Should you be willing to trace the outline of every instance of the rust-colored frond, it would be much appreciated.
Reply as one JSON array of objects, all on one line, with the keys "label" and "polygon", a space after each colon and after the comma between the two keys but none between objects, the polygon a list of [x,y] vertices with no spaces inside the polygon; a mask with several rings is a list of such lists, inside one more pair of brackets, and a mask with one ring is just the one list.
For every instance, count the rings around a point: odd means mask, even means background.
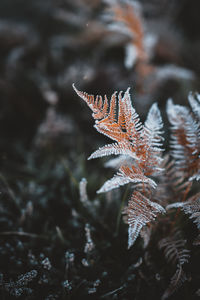
[{"label": "rust-colored frond", "polygon": [[151,179],[145,176],[141,170],[133,165],[131,167],[127,166],[122,166],[114,177],[104,183],[104,184],[98,191],[98,193],[106,192],[119,187],[128,183],[143,183],[144,185],[147,184],[153,188],[156,188],[156,182]]},{"label": "rust-colored frond", "polygon": [[125,58],[124,63],[126,68],[131,69],[129,68],[135,67],[136,72],[140,79],[143,79],[150,74],[154,70],[153,66],[149,63],[149,59],[151,54],[148,47],[146,47],[146,36],[144,32],[144,27],[141,9],[139,2],[123,1],[110,1],[109,6],[108,12],[106,15],[106,19],[109,23],[108,27],[112,30],[119,32],[127,36],[129,39],[125,46]]},{"label": "rust-colored frond", "polygon": [[133,42],[134,45],[137,50],[138,59],[145,60],[146,58],[146,54],[144,50],[143,40],[144,38],[143,25],[140,17],[134,6],[128,3],[119,4],[119,3],[112,7],[114,14],[114,18],[116,21],[124,23],[130,32],[132,36]]},{"label": "rust-colored frond", "polygon": [[114,93],[111,98],[110,105],[108,103],[107,97],[105,96],[103,101],[101,96],[88,95],[87,93],[77,90],[73,84],[73,87],[77,94],[86,102],[93,112],[93,116],[96,121],[94,127],[101,133],[105,135],[118,142],[137,142],[139,137],[139,132],[142,127],[138,116],[132,106],[129,91],[129,87],[127,90],[122,97],[122,91],[116,96],[117,92]]},{"label": "rust-colored frond", "polygon": [[[119,92],[118,97],[116,91],[112,96],[109,105],[106,97],[104,104],[100,96],[95,97],[79,91],[74,87],[77,93],[88,105],[92,109],[95,120],[95,128],[101,133],[116,141],[116,142],[100,148],[91,155],[89,159],[111,155],[123,155],[129,157],[126,159],[122,159],[119,165],[119,170],[111,179],[106,181],[102,187],[97,192],[99,193],[106,192],[124,185],[131,183],[139,188],[133,195],[132,199],[130,200],[127,212],[132,221],[129,222],[129,247],[133,244],[143,226],[155,218],[158,212],[164,212],[164,210],[160,205],[150,201],[151,191],[157,187],[156,182],[149,176],[154,176],[162,170],[160,166],[162,162],[162,128],[163,127],[161,115],[157,104],[152,104],[144,126],[140,121],[139,117],[132,105],[129,89],[124,93]],[[133,221],[134,213],[137,218]]]},{"label": "rust-colored frond", "polygon": [[[106,118],[96,122],[95,128],[101,133],[105,134],[107,136],[116,141],[131,144],[129,143],[135,144],[139,142],[139,133],[142,127],[141,123],[137,114],[132,106],[129,91],[129,87],[122,97],[122,92],[119,93],[118,98],[118,103],[111,98],[110,111]],[[118,105],[117,117],[115,116],[117,103]]]},{"label": "rust-colored frond", "polygon": [[126,177],[130,178],[134,183],[137,178],[138,182],[147,183],[151,186],[151,187],[156,188],[157,185],[156,185],[155,181],[149,178],[144,174],[143,170],[136,166],[135,165],[131,165],[131,167],[127,166],[122,166],[120,169],[121,173]]},{"label": "rust-colored frond", "polygon": [[[74,84],[73,83],[73,87],[78,96],[80,96],[87,104],[93,112],[93,118],[98,120],[102,119],[106,117],[108,112],[107,113],[108,107],[108,100],[106,96],[105,95],[104,100],[103,102],[102,96],[97,95],[95,98],[94,95],[90,95],[85,92],[80,91],[76,88]],[[115,98],[115,94],[113,94],[113,98]]]}]

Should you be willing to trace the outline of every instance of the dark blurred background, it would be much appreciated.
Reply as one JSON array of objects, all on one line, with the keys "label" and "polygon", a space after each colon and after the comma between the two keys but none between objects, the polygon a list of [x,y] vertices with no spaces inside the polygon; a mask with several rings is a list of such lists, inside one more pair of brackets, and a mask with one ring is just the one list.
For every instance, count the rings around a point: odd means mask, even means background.
[{"label": "dark blurred background", "polygon": [[12,139],[22,138],[29,143],[36,133],[39,124],[45,119],[47,109],[51,106],[64,115],[70,123],[74,122],[76,126],[88,118],[87,109],[82,105],[72,89],[73,81],[79,89],[96,94],[98,93],[111,95],[114,90],[125,90],[129,85],[138,110],[145,115],[152,102],[158,101],[164,109],[167,97],[173,97],[176,102],[186,103],[187,94],[191,90],[195,91],[199,89],[200,60],[199,55],[200,42],[199,35],[200,20],[198,13],[200,5],[198,0],[167,1],[163,0],[139,1],[141,13],[141,20],[145,35],[153,36],[154,42],[148,62],[153,66],[154,70],[145,80],[141,79],[135,66],[126,68],[124,64],[125,48],[130,38],[125,34],[110,29],[108,25],[108,9],[112,10],[112,6],[115,1],[87,0],[77,0],[73,1],[61,0],[28,1],[18,0],[0,0],[0,122],[1,138]]},{"label": "dark blurred background", "polygon": [[[134,105],[143,122],[152,103],[157,101],[163,117],[165,134],[165,148],[169,149],[169,128],[165,110],[167,98],[172,98],[176,104],[188,105],[187,97],[190,91],[200,91],[200,31],[200,0],[144,0],[138,1],[89,0],[0,0],[0,186],[0,299],[40,299],[44,300],[69,299],[99,299],[102,294],[104,299],[159,299],[170,282],[171,273],[154,239],[161,239],[162,236],[154,238],[150,251],[141,250],[140,240],[133,250],[127,251],[127,226],[120,222],[121,202],[123,197],[128,198],[128,193],[122,189],[97,197],[96,191],[113,173],[112,169],[104,169],[102,159],[85,163],[90,153],[107,142],[107,138],[100,135],[94,129],[91,114],[87,106],[76,94],[72,87],[73,82],[78,89],[90,93],[111,96],[114,91],[125,91],[129,86]],[[197,250],[191,258],[191,267],[193,278],[188,288],[183,289],[176,299],[191,299],[199,287],[199,278],[196,261],[200,258]],[[82,177],[86,177],[88,182],[88,192],[91,202],[80,203],[79,183]],[[87,239],[85,223],[90,223],[92,238],[96,246],[94,253],[84,253],[84,246]],[[192,240],[195,231],[183,230]],[[120,15],[125,14],[125,21],[119,22]],[[134,23],[140,26],[135,31]],[[102,283],[97,294],[99,281]]]}]

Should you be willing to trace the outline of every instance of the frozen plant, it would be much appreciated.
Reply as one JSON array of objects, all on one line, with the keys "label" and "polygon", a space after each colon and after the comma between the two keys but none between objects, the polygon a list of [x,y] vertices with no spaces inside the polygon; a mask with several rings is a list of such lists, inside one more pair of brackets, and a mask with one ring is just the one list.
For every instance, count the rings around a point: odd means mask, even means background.
[{"label": "frozen plant", "polygon": [[73,86],[77,94],[86,102],[93,112],[93,116],[95,120],[95,129],[115,141],[114,143],[106,145],[100,148],[91,155],[89,159],[111,155],[124,155],[130,159],[125,160],[123,159],[117,173],[110,180],[106,181],[102,187],[97,192],[99,193],[106,192],[132,182],[135,188],[129,201],[127,206],[122,213],[125,214],[129,228],[128,249],[132,246],[139,234],[143,226],[154,220],[159,213],[164,213],[165,209],[159,204],[152,200],[153,191],[158,186],[152,177],[156,177],[162,170],[161,166],[163,149],[162,148],[162,130],[163,124],[159,109],[156,103],[152,105],[144,125],[140,121],[139,117],[132,105],[130,96],[129,89],[122,96],[122,92],[119,93],[117,98],[117,91],[111,96],[110,106],[106,95],[103,100],[101,96],[95,96],[79,91]]}]

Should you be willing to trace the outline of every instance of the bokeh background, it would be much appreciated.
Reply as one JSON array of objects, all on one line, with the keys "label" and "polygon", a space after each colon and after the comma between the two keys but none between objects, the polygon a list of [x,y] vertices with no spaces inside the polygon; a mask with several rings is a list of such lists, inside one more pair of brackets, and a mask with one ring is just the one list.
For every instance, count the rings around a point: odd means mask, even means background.
[{"label": "bokeh background", "polygon": [[[144,267],[138,280],[131,270],[138,267],[133,265],[140,262],[140,247],[127,252],[127,227],[122,223],[118,229],[118,239],[115,235],[121,198],[125,195],[123,190],[105,196],[97,197],[95,192],[100,186],[113,172],[104,168],[102,160],[86,162],[90,153],[107,142],[106,138],[99,135],[93,128],[93,121],[89,110],[72,88],[73,82],[79,90],[91,93],[111,96],[114,91],[124,91],[130,86],[134,105],[143,122],[152,103],[157,101],[162,113],[165,125],[165,148],[169,148],[169,132],[165,109],[167,99],[172,97],[175,103],[186,105],[189,91],[200,91],[200,20],[199,16],[200,0],[141,0],[137,2],[130,1],[74,0],[0,0],[0,177],[1,182],[0,217],[0,299],[80,299],[84,297],[88,299],[147,299],[148,295],[158,300],[171,277],[156,279],[162,264],[154,259],[151,267]],[[132,15],[139,24],[139,37],[137,31],[131,30],[126,22],[119,23],[119,14],[115,9],[121,7],[121,13],[126,5],[133,10]],[[84,205],[80,202],[79,185],[82,178],[86,178],[88,182],[88,193],[91,203]],[[198,275],[189,288],[188,292],[184,291],[176,299],[191,299],[197,289]],[[88,225],[96,244],[96,250],[87,253],[84,249],[87,239]],[[196,253],[193,259],[195,265]]]}]

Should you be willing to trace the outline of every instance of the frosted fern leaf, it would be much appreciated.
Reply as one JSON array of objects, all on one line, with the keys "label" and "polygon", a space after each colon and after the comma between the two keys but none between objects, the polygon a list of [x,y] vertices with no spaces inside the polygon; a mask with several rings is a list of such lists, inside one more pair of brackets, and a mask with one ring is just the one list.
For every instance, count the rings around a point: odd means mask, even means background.
[{"label": "frosted fern leaf", "polygon": [[130,248],[134,243],[143,227],[144,226],[155,219],[158,213],[165,213],[165,211],[163,207],[157,203],[151,201],[146,197],[144,195],[137,191],[135,191],[129,201],[128,206],[124,209],[123,213],[127,215],[127,223],[129,224],[128,237],[128,248]]},{"label": "frosted fern leaf", "polygon": [[112,178],[104,183],[100,190],[96,191],[99,193],[106,192],[118,187],[126,184],[131,182],[134,183],[139,183],[141,182],[145,184],[145,183],[150,185],[151,187],[156,188],[156,182],[151,179],[143,175],[141,171],[140,173],[140,170],[136,170],[133,165],[132,168],[126,167],[128,166],[124,166],[120,168],[118,173]]},{"label": "frosted fern leaf", "polygon": [[176,168],[183,173],[183,176],[191,181],[195,179],[198,180],[200,179],[200,120],[200,104],[199,95],[197,95],[197,100],[189,93],[189,100],[192,110],[192,112],[186,107],[178,105],[174,105],[172,99],[168,100],[167,107],[167,112],[169,120],[172,126],[171,143],[171,152],[173,157],[176,162]]},{"label": "frosted fern leaf", "polygon": [[133,158],[134,159],[138,159],[138,158],[132,150],[132,148],[129,144],[119,143],[112,143],[114,144],[109,144],[102,147],[101,147],[92,154],[90,156],[88,159],[88,160],[105,156],[110,155],[127,155]]},{"label": "frosted fern leaf", "polygon": [[192,109],[192,110],[199,120],[200,122],[200,94],[197,93],[195,98],[194,95],[191,93],[189,93],[188,99],[191,107]]},{"label": "frosted fern leaf", "polygon": [[184,202],[178,202],[171,204],[166,207],[167,210],[174,208],[182,208],[180,209],[184,211],[184,213],[190,215],[189,219],[193,219],[193,221],[197,226],[197,227],[200,231],[200,193],[197,193],[197,194],[189,198],[189,200]]},{"label": "frosted fern leaf", "polygon": [[[162,171],[161,165],[162,161],[162,130],[163,124],[159,109],[156,103],[151,106],[146,122],[142,124],[138,115],[132,105],[131,96],[130,98],[129,87],[124,94],[121,92],[114,92],[109,102],[107,97],[95,96],[79,91],[73,86],[75,91],[88,105],[92,111],[95,122],[94,127],[101,133],[115,141],[115,143],[109,144],[101,147],[92,154],[89,159],[111,155],[121,155],[123,158],[116,162],[119,167],[118,172],[97,191],[99,193],[106,192],[124,185],[131,183],[138,189],[142,186],[143,195],[137,191],[129,202],[130,212],[131,215],[129,225],[129,247],[133,244],[143,226],[155,219],[159,212],[164,212],[164,210],[160,205],[150,201],[145,195],[150,194],[149,191],[154,189],[158,186],[151,177],[156,175]],[[141,214],[138,213],[140,210]]]},{"label": "frosted fern leaf", "polygon": [[144,126],[144,133],[147,139],[150,146],[153,147],[154,150],[159,152],[163,150],[162,149],[161,147],[162,145],[162,141],[164,140],[162,136],[163,132],[161,129],[163,128],[163,124],[159,108],[158,109],[157,103],[154,103],[150,109],[146,120]]}]

